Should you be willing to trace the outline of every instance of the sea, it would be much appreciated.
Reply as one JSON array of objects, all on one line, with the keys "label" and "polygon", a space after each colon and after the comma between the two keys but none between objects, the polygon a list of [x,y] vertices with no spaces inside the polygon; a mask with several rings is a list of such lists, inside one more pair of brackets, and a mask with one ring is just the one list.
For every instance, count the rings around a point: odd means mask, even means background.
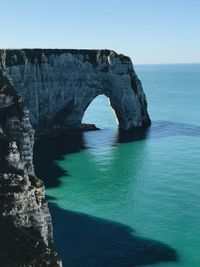
[{"label": "sea", "polygon": [[130,133],[119,132],[115,115],[106,96],[101,95],[94,99],[86,111],[83,119],[84,123],[95,123],[101,130],[81,133],[65,134],[57,137],[38,140],[35,145],[35,156],[34,160],[36,173],[46,184],[46,196],[48,200],[53,223],[55,249],[62,259],[64,267],[122,267],[145,266],[170,267],[200,267],[200,261],[200,64],[180,64],[164,65],[135,65],[135,70],[142,83],[148,102],[148,109],[152,122],[151,128]]}]

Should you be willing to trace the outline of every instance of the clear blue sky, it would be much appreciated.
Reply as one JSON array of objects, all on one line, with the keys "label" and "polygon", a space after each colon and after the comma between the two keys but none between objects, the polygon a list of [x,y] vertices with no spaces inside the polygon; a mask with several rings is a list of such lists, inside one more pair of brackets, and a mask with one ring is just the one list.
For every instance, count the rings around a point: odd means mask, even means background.
[{"label": "clear blue sky", "polygon": [[0,48],[30,48],[34,47],[51,48],[106,48],[116,50],[116,52],[127,54],[131,57],[134,63],[189,63],[200,62],[200,0],[100,0],[0,0],[0,30],[0,34],[1,38],[0,43]]}]

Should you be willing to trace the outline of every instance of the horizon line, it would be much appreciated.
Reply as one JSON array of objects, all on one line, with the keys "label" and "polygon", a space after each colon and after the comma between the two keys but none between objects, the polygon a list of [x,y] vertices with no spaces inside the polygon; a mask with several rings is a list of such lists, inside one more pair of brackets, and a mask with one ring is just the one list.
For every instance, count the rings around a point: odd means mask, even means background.
[{"label": "horizon line", "polygon": [[163,62],[157,63],[158,62],[152,63],[134,63],[133,61],[133,65],[182,65],[180,64],[184,65],[188,64],[189,65],[196,64],[200,64],[200,62],[165,62],[167,63]]}]

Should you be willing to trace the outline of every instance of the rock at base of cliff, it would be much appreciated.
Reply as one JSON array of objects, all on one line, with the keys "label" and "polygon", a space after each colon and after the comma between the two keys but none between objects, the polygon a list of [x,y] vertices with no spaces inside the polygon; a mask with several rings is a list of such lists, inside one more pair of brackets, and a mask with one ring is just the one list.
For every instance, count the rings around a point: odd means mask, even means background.
[{"label": "rock at base of cliff", "polygon": [[1,231],[0,246],[0,266],[3,267],[61,267],[61,263],[57,255],[52,248],[46,245],[40,235],[40,233],[33,228],[29,228],[21,227],[19,228],[14,225],[12,221],[8,218],[2,219],[1,217],[0,226]]}]

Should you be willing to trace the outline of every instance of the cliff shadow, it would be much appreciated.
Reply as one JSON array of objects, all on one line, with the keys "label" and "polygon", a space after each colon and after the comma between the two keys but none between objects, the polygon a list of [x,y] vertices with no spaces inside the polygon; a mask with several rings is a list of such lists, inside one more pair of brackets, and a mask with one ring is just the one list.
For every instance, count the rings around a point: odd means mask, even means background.
[{"label": "cliff shadow", "polygon": [[119,129],[117,133],[116,144],[119,143],[125,143],[137,141],[144,140],[148,138],[149,132],[152,130],[149,128],[137,128],[129,131],[127,131],[120,129]]},{"label": "cliff shadow", "polygon": [[50,210],[52,215],[54,232],[54,238],[56,249],[60,255],[63,261],[63,267],[114,267],[130,267],[150,264],[154,264],[162,262],[174,262],[178,261],[178,256],[175,250],[161,242],[145,238],[138,236],[134,230],[131,227],[112,221],[95,217],[81,213],[65,210],[60,208],[54,204],[50,203]]},{"label": "cliff shadow", "polygon": [[[134,129],[133,131],[126,131],[115,129],[109,129],[101,131],[96,132],[96,131],[89,132],[83,133],[85,132],[69,133],[61,134],[55,137],[47,137],[36,140],[34,147],[34,163],[36,175],[42,179],[45,183],[46,188],[58,187],[60,186],[60,182],[59,178],[63,176],[69,176],[69,173],[65,170],[61,168],[56,164],[56,160],[62,160],[63,156],[72,153],[76,153],[83,149],[87,149],[88,143],[89,146],[97,143],[98,147],[102,147],[106,145],[115,146],[121,143],[133,142],[138,141],[152,139],[164,138],[174,136],[179,136],[200,137],[200,126],[193,125],[168,121],[153,121],[151,127]],[[89,137],[90,142],[86,141]]]},{"label": "cliff shadow", "polygon": [[117,136],[117,143],[124,143],[138,141],[148,139],[160,138],[164,138],[174,136],[183,136],[196,137],[200,137],[200,126],[198,126],[190,124],[180,123],[169,121],[153,121],[151,127],[145,128],[140,128],[129,131],[119,130]]},{"label": "cliff shadow", "polygon": [[64,170],[57,165],[55,161],[58,160],[62,160],[63,156],[71,153],[75,153],[80,151],[80,150],[85,148],[84,143],[83,134],[80,132],[72,134],[61,134],[55,137],[47,137],[39,139],[35,141],[34,150],[34,164],[35,172],[38,177],[44,181],[46,189],[47,188],[57,187],[60,186],[60,182],[59,178],[63,176],[69,176],[68,171]]}]

